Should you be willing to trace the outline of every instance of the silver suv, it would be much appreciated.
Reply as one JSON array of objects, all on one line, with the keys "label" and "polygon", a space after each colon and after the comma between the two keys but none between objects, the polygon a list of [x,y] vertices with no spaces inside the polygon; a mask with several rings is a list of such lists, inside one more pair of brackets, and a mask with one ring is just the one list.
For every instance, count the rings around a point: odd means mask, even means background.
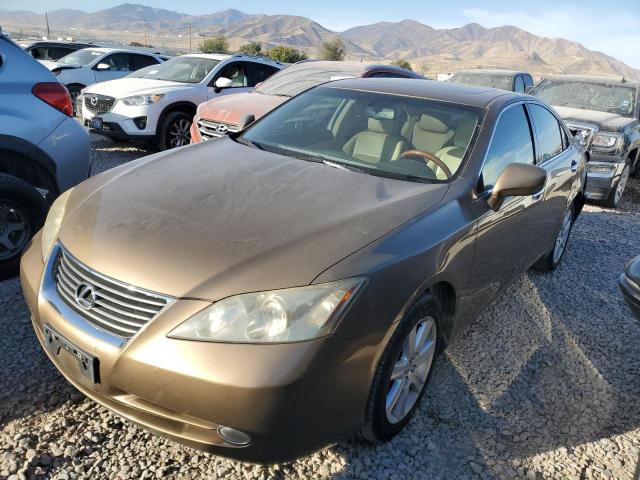
[{"label": "silver suv", "polygon": [[89,141],[87,133],[72,116],[73,109],[69,93],[48,69],[26,53],[0,31],[0,272],[15,271],[20,255],[32,237],[41,227],[50,204],[61,193],[87,178],[89,173]]}]

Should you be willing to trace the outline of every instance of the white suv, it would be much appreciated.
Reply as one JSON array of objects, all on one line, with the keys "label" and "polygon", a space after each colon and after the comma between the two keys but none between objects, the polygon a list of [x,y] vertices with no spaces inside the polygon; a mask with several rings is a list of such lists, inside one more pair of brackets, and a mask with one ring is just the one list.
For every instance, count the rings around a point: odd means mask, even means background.
[{"label": "white suv", "polygon": [[96,83],[120,78],[147,66],[156,65],[163,62],[163,57],[157,54],[142,52],[124,48],[85,48],[71,53],[61,58],[56,62],[43,60],[42,63],[57,76],[59,81],[66,86],[69,91],[75,111],[77,97],[83,88]]},{"label": "white suv", "polygon": [[253,87],[284,67],[281,63],[265,58],[246,55],[202,54],[189,54],[172,59],[160,65],[145,68],[122,79],[98,84],[84,90],[82,97],[83,122],[95,133],[102,133],[117,139],[155,141],[161,150],[190,144],[190,127],[198,105],[217,96],[250,91]]}]

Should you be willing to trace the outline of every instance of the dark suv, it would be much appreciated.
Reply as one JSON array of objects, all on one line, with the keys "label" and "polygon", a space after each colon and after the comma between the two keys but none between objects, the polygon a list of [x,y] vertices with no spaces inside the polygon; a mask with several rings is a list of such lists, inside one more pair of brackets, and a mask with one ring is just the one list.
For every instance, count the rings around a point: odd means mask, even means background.
[{"label": "dark suv", "polygon": [[580,133],[582,142],[588,151],[588,178],[585,198],[601,202],[606,206],[614,208],[618,206],[630,175],[640,179],[640,109],[638,102],[640,83],[617,78],[578,76],[555,76],[546,78],[532,90],[531,94],[537,96],[554,107],[574,133]]},{"label": "dark suv", "polygon": [[448,81],[455,83],[495,88],[520,93],[526,93],[533,87],[534,83],[531,74],[526,72],[505,70],[474,69],[460,71],[454,74]]}]

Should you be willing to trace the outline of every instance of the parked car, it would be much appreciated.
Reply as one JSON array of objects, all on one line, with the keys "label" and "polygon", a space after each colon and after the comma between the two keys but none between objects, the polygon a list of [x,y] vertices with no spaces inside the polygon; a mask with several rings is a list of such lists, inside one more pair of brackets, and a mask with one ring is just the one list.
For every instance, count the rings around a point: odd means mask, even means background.
[{"label": "parked car", "polygon": [[50,204],[59,194],[87,178],[89,171],[89,143],[87,133],[71,116],[71,100],[67,91],[46,68],[28,55],[21,48],[0,32],[0,269],[3,273],[17,271],[19,257],[33,235],[41,228]]},{"label": "parked car", "polygon": [[640,108],[638,100],[640,96],[640,82],[633,82],[618,78],[575,76],[557,76],[544,79],[531,93],[552,105],[574,132],[580,132],[583,143],[588,150],[588,179],[586,193],[586,198],[594,201],[598,201],[609,207],[616,208],[622,198],[629,175],[640,178]]},{"label": "parked car", "polygon": [[[348,79],[317,86],[289,100],[239,134],[156,155],[96,176],[62,196],[22,260],[22,284],[37,336],[54,365],[85,395],[147,428],[183,443],[221,455],[256,462],[282,461],[305,454],[359,428],[369,440],[388,440],[406,425],[424,393],[437,351],[466,328],[507,285],[533,265],[546,271],[557,267],[564,256],[570,231],[582,205],[584,150],[549,106],[532,97],[446,83],[393,79]],[[406,124],[414,126],[410,142],[400,132]]]},{"label": "parked car", "polygon": [[95,83],[103,82],[120,78],[140,69],[151,65],[155,65],[164,62],[160,55],[153,53],[147,53],[124,48],[86,48],[64,56],[56,62],[43,61],[42,63],[55,74],[60,82],[66,86],[70,93],[75,111],[77,98],[80,94],[82,89]]},{"label": "parked car", "polygon": [[463,70],[456,73],[449,78],[448,81],[454,83],[488,87],[500,89],[520,93],[526,93],[533,87],[534,83],[531,74],[527,72],[504,70],[476,69],[471,70]]},{"label": "parked car", "polygon": [[37,60],[56,61],[69,54],[78,50],[95,46],[88,43],[64,41],[36,41],[32,42],[15,42],[24,48],[24,50]]},{"label": "parked car", "polygon": [[640,255],[628,263],[623,273],[621,274],[619,282],[621,291],[631,310],[640,321]]},{"label": "parked car", "polygon": [[94,132],[104,134],[120,140],[153,141],[162,149],[190,144],[190,127],[198,104],[209,99],[252,90],[254,86],[282,68],[283,64],[266,58],[247,55],[201,54],[190,54],[175,58],[161,65],[148,68],[122,79],[95,85],[83,91],[83,121]]},{"label": "parked car", "polygon": [[256,87],[254,91],[231,97],[218,97],[201,104],[198,108],[191,129],[191,143],[197,143],[241,130],[244,125],[261,117],[290,98],[314,86],[336,79],[352,77],[374,78],[378,77],[399,78],[425,78],[419,74],[406,69],[389,65],[375,65],[356,62],[316,61],[304,61],[290,66],[274,75]]}]

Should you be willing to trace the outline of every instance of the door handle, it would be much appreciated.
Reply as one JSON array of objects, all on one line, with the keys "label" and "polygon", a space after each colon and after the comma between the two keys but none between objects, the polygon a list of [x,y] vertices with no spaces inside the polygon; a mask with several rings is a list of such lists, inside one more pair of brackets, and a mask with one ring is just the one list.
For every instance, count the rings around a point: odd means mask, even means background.
[{"label": "door handle", "polygon": [[577,160],[573,160],[571,163],[571,170],[572,172],[576,172],[578,168],[578,162]]}]

